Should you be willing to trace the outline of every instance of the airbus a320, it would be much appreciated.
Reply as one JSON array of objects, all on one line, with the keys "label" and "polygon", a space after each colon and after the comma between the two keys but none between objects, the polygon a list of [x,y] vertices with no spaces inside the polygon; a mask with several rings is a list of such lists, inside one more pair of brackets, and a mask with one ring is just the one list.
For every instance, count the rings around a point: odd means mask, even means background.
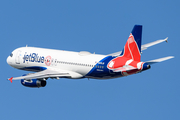
[{"label": "airbus a320", "polygon": [[122,51],[121,51],[107,55],[93,54],[89,52],[84,51],[78,52],[67,51],[61,50],[48,49],[33,47],[21,47],[14,50],[7,59],[7,63],[11,66],[17,69],[29,71],[33,71],[34,73],[25,74],[19,77],[12,77],[7,79],[11,81],[16,80],[21,80],[22,85],[29,87],[46,87],[46,82],[48,78],[53,78],[57,79],[62,78],[79,79],[83,78],[104,79],[109,79],[121,77],[130,75],[134,74],[150,69],[150,65],[167,60],[173,58],[173,56],[170,56],[149,61],[145,62],[141,62],[141,51],[146,49],[151,46],[166,41],[167,43],[167,38],[162,40],[158,40],[147,44],[141,45],[142,33],[142,25],[135,25]]}]

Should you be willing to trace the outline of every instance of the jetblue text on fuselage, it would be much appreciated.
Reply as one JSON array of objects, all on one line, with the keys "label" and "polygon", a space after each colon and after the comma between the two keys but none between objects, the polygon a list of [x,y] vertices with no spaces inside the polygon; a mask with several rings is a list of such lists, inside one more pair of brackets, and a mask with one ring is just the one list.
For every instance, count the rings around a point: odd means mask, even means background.
[{"label": "jetblue text on fuselage", "polygon": [[29,54],[25,53],[23,59],[23,63],[25,63],[26,61],[29,62],[27,61],[32,62],[44,63],[44,56],[38,56],[38,54],[36,53],[31,53]]}]

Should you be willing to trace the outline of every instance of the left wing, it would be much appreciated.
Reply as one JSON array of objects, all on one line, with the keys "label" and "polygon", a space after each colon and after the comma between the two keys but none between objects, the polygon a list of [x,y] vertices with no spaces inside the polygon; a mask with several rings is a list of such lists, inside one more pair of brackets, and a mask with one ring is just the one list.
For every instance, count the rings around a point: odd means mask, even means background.
[{"label": "left wing", "polygon": [[84,76],[80,74],[75,72],[65,70],[57,69],[48,68],[48,69],[38,72],[26,75],[27,76],[13,77],[9,78],[8,81],[9,79],[12,83],[12,80],[28,79],[38,79],[53,78],[57,78],[57,79],[61,77],[62,79],[62,77],[73,78],[80,78]]}]

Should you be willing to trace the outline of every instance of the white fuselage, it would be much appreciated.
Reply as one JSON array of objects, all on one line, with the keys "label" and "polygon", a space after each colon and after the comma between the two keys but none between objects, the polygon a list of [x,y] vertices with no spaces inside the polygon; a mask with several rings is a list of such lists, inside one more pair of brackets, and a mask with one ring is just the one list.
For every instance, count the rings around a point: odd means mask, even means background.
[{"label": "white fuselage", "polygon": [[[22,48],[18,48],[13,51],[11,57],[10,55],[7,59],[8,64],[15,68],[24,70],[35,71],[40,71],[44,68],[58,68],[62,70],[66,70],[76,72],[84,76],[88,73],[89,73],[92,68],[101,60],[107,56],[104,55],[92,54],[88,52],[83,51],[81,52],[75,52],[60,50],[56,50],[40,48],[32,47],[20,47]],[[103,63],[99,63],[97,67],[98,67],[99,71],[105,67]]]}]

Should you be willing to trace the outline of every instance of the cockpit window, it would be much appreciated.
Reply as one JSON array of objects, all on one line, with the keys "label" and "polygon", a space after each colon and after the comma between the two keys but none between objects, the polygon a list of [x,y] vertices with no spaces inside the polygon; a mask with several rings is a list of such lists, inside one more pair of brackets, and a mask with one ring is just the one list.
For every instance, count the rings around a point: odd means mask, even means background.
[{"label": "cockpit window", "polygon": [[13,54],[11,52],[10,57],[13,57]]}]

